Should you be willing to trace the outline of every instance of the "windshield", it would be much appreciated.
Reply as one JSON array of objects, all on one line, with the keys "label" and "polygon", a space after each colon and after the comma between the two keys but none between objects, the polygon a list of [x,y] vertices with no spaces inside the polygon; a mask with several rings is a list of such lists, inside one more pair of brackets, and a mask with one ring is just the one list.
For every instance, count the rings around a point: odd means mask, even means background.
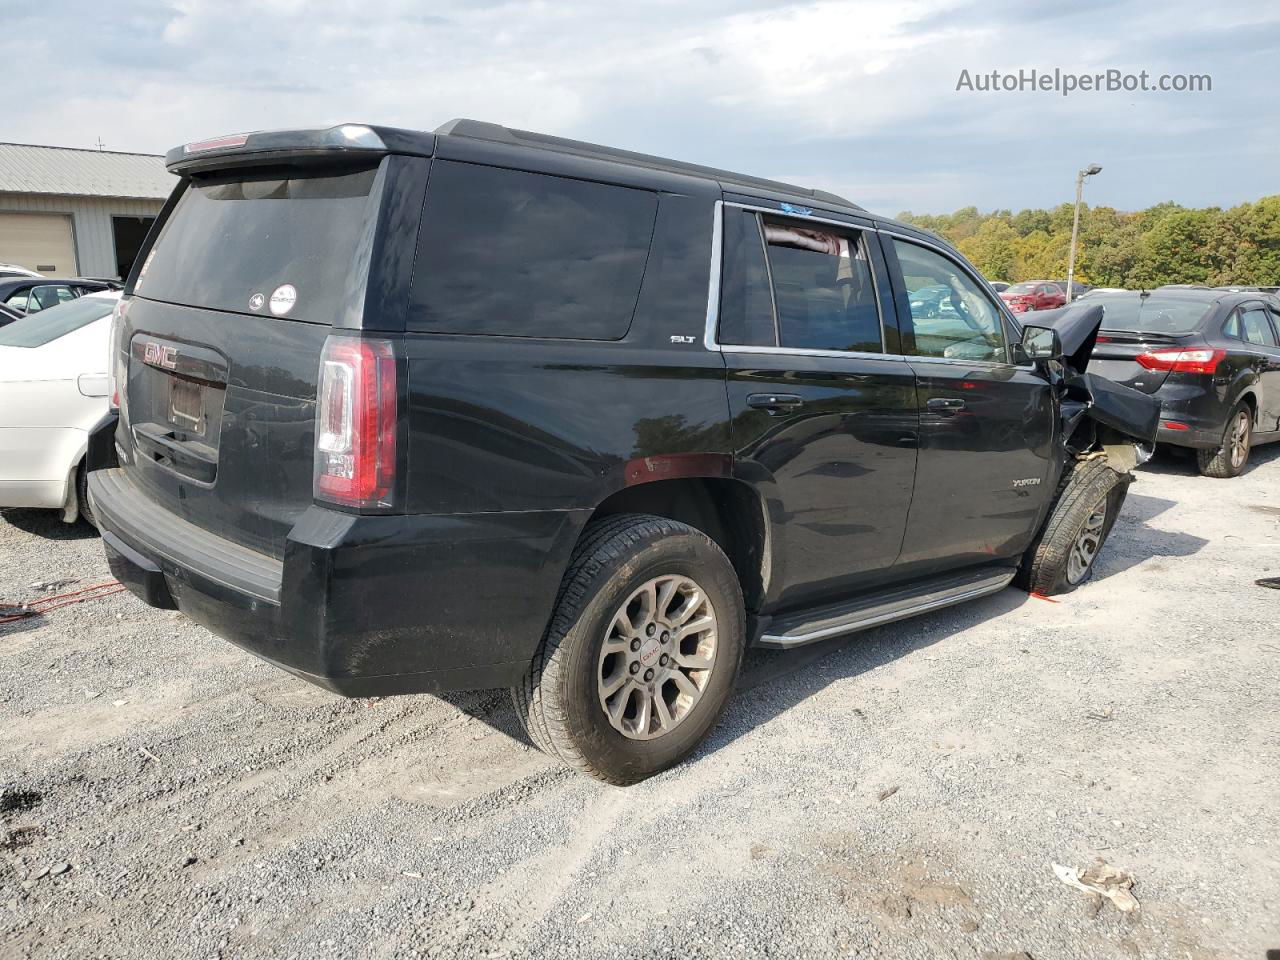
[{"label": "windshield", "polygon": [[0,329],[0,346],[30,348],[42,346],[111,314],[114,306],[114,299],[86,297],[41,311],[24,317]]},{"label": "windshield", "polygon": [[1214,305],[1203,300],[1177,297],[1147,296],[1129,294],[1093,298],[1104,306],[1105,311],[1102,328],[1110,330],[1171,334],[1181,334],[1193,331]]},{"label": "windshield", "polygon": [[1034,293],[1039,284],[1032,282],[1025,282],[1012,285],[1003,291],[1003,293],[1013,295],[1028,295]]}]

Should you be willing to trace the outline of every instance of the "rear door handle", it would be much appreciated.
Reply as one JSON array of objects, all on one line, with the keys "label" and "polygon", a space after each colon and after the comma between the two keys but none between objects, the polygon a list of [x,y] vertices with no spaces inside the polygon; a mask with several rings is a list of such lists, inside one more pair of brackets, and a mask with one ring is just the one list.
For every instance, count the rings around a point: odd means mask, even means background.
[{"label": "rear door handle", "polygon": [[762,409],[774,416],[793,411],[803,406],[804,402],[803,398],[797,395],[791,394],[758,393],[747,396],[747,406],[756,409]]},{"label": "rear door handle", "polygon": [[943,413],[953,413],[962,409],[965,407],[965,402],[962,398],[939,397],[929,398],[926,405],[928,410]]}]

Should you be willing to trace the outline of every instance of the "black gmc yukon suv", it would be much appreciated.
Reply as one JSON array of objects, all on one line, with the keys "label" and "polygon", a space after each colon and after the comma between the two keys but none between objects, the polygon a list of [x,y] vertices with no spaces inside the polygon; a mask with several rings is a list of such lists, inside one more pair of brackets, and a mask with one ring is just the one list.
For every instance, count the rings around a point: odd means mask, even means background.
[{"label": "black gmc yukon suv", "polygon": [[[1066,307],[1056,327],[1019,327],[989,287],[952,248],[827,193],[476,122],[456,120],[432,134],[356,125],[229,137],[174,149],[166,161],[178,178],[113,321],[113,415],[93,434],[89,490],[113,572],[149,605],[170,607],[303,678],[350,697],[509,686],[532,740],[562,761],[612,783],[632,783],[680,761],[707,735],[728,700],[745,646],[792,647],[998,591],[1015,579],[1043,594],[1070,590],[1087,576],[1120,508],[1139,444],[1155,436],[1155,402],[1085,372],[1102,310]],[[928,316],[912,315],[912,291],[941,285],[946,293]]]}]

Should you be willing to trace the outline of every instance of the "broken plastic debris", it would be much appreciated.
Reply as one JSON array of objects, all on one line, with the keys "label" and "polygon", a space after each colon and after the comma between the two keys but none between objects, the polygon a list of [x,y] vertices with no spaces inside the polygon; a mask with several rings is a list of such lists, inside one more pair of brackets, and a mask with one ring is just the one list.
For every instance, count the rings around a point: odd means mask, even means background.
[{"label": "broken plastic debris", "polygon": [[1053,863],[1052,868],[1060,880],[1065,884],[1086,893],[1106,897],[1122,912],[1130,912],[1138,908],[1139,904],[1131,892],[1134,880],[1131,874],[1099,860],[1096,864],[1083,870]]}]

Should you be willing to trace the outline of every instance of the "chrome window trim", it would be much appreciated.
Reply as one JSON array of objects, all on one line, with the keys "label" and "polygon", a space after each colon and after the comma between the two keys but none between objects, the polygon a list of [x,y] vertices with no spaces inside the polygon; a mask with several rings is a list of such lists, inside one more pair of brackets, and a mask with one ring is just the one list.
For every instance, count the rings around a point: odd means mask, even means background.
[{"label": "chrome window trim", "polygon": [[[967,265],[956,260],[953,252],[938,244],[918,237],[881,227],[878,231],[882,234],[930,249],[949,260],[964,274],[977,283],[979,288],[996,310],[997,315],[1003,319],[1011,315],[997,294],[993,302],[990,294],[994,293],[985,279],[972,270]],[[1004,348],[1005,361],[975,361],[997,366],[1011,366],[1023,369],[1012,360],[1011,343],[1007,336],[1006,324],[1001,322],[1002,332],[1006,333]],[[912,355],[916,359],[949,359],[947,358],[931,358]]]},{"label": "chrome window trim", "polygon": [[[892,354],[885,351],[884,317],[881,311],[881,295],[865,234],[880,232],[875,228],[821,217],[790,213],[772,208],[717,199],[714,203],[710,277],[707,316],[704,334],[704,347],[710,351],[721,352],[883,360],[901,360],[910,359],[901,354]],[[880,327],[882,350],[878,352],[851,351],[771,346],[721,344],[716,340],[723,260],[723,212],[726,207],[736,209],[825,224],[860,233],[859,239],[872,281]],[[775,336],[780,342],[780,332],[772,274],[761,218],[757,217],[769,280],[770,294],[774,307]]]}]

